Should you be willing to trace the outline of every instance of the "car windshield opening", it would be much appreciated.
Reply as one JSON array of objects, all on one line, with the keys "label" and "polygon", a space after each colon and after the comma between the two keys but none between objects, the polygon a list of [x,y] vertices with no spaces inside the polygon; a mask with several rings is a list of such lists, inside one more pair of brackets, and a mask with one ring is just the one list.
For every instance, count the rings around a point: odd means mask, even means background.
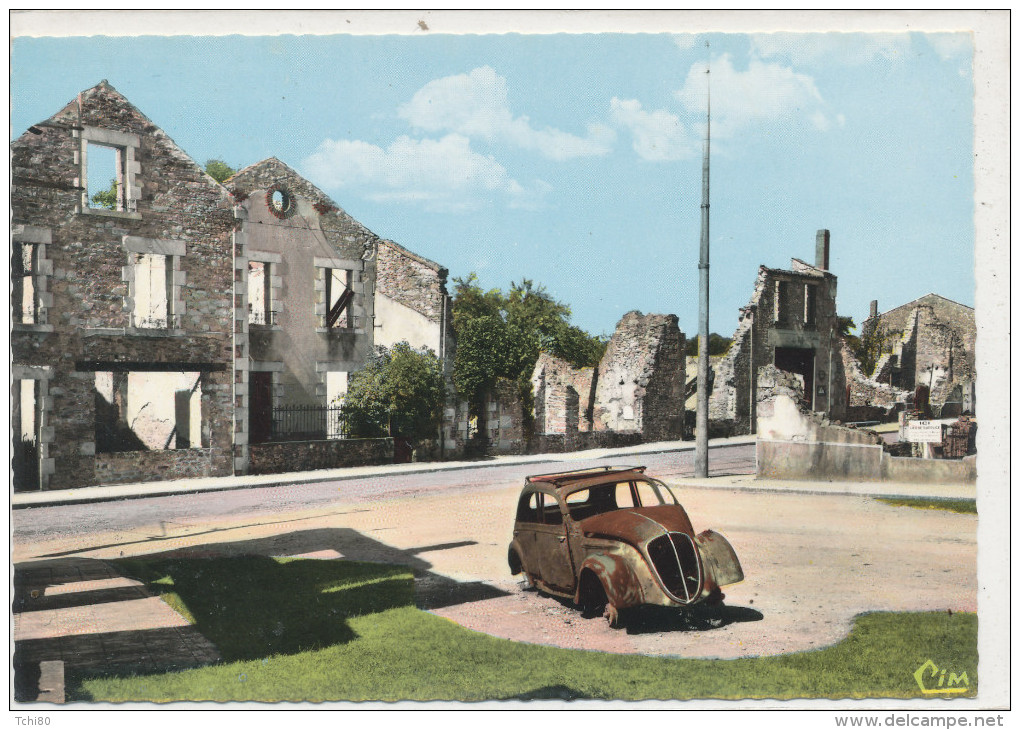
[{"label": "car windshield opening", "polygon": [[650,480],[637,480],[599,485],[579,490],[568,494],[565,500],[572,519],[579,520],[620,509],[678,504],[675,497],[665,484]]}]

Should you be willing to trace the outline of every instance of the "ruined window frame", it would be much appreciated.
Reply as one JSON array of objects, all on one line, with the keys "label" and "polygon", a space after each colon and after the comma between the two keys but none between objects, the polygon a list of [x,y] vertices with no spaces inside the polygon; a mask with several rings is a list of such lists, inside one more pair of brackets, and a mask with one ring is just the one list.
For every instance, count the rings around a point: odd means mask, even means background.
[{"label": "ruined window frame", "polygon": [[790,323],[791,319],[788,313],[792,288],[790,281],[783,279],[777,279],[775,283],[774,299],[775,301],[773,321],[778,325],[785,325]]},{"label": "ruined window frame", "polygon": [[[79,166],[78,186],[81,191],[79,210],[82,214],[140,219],[141,215],[137,212],[137,202],[142,192],[137,177],[140,172],[139,157],[140,139],[138,135],[114,130],[86,126],[74,132],[80,138],[80,147],[77,154]],[[118,185],[118,200],[117,209],[112,210],[104,207],[93,207],[89,194],[88,171],[89,145],[115,149],[117,156],[116,168]]]},{"label": "ruined window frame", "polygon": [[804,283],[804,305],[803,322],[806,327],[813,327],[817,325],[818,293],[818,285],[811,283]]},{"label": "ruined window frame", "polygon": [[[245,296],[248,314],[247,320],[249,327],[255,326],[270,329],[280,329],[279,322],[280,315],[283,310],[282,291],[282,279],[279,274],[282,256],[276,253],[249,250],[246,256],[248,264],[246,268],[245,279]],[[252,306],[250,282],[251,263],[261,264],[264,268],[264,310],[261,318],[256,315]],[[258,319],[264,320],[259,323]]]},{"label": "ruined window frame", "polygon": [[[275,324],[272,307],[271,277],[272,263],[268,262],[249,259],[248,264],[247,294],[248,302],[248,326],[270,326]],[[252,277],[253,267],[262,267],[261,306],[257,308],[254,305]]]},{"label": "ruined window frame", "polygon": [[[123,278],[129,285],[125,304],[130,320],[130,329],[141,332],[173,332],[182,329],[183,316],[186,310],[182,295],[187,274],[181,269],[181,263],[187,252],[186,243],[171,239],[150,239],[133,236],[123,236],[123,248],[128,256]],[[138,281],[139,262],[146,257],[163,256],[166,304],[165,319],[153,318],[151,305],[148,313],[139,312]]]},{"label": "ruined window frame", "polygon": [[[317,331],[321,333],[336,332],[361,332],[363,309],[361,309],[361,298],[364,286],[359,280],[364,268],[363,261],[314,257],[313,262],[315,273],[315,314],[318,319]],[[349,293],[349,300],[333,325],[329,327],[330,306],[332,297],[332,275],[334,271],[346,271],[346,289]]]},{"label": "ruined window frame", "polygon": [[[52,261],[47,257],[48,247],[52,242],[50,229],[33,226],[17,225],[12,229],[11,276],[11,320],[13,329],[46,332],[54,330],[48,323],[49,310],[52,305],[52,295],[49,291],[49,283],[53,270]],[[31,321],[25,321],[24,295],[26,278],[31,281],[32,293],[32,306]],[[30,271],[24,271],[24,252],[27,246],[30,250]]]},{"label": "ruined window frame", "polygon": [[[203,402],[206,395],[207,372],[198,370],[166,371],[165,370],[98,370],[93,372],[94,412],[94,440],[96,454],[134,453],[142,452],[175,452],[209,448]],[[135,419],[129,421],[133,402],[138,398],[138,394],[133,394],[131,380],[133,375],[152,375],[178,376],[179,380],[195,380],[188,398],[187,425],[187,438],[182,438],[180,418],[178,410],[178,394],[185,391],[174,389],[154,389],[145,394],[151,401],[151,392],[170,399],[170,403],[160,402],[161,409],[172,411],[173,426],[164,447],[144,446],[130,449],[126,444],[129,434],[141,442],[140,438],[133,433],[134,422],[144,409],[139,409]],[[107,401],[108,413],[101,414],[100,399],[106,400],[99,380],[109,377],[112,402]],[[193,426],[197,426],[197,434],[193,432]]]},{"label": "ruined window frame", "polygon": [[[49,394],[49,386],[53,373],[52,368],[47,366],[24,366],[12,365],[11,372],[12,419],[10,432],[12,440],[16,437],[21,441],[21,433],[16,433],[14,416],[17,409],[19,420],[22,407],[22,391],[26,382],[32,382],[33,400],[33,432],[36,442],[36,453],[37,483],[33,491],[45,489],[49,486],[51,475],[55,472],[54,465],[55,461],[50,454],[50,449],[54,439],[54,430],[51,424],[52,399]],[[19,423],[16,431],[21,431],[23,426]],[[13,401],[18,398],[17,407]]]}]

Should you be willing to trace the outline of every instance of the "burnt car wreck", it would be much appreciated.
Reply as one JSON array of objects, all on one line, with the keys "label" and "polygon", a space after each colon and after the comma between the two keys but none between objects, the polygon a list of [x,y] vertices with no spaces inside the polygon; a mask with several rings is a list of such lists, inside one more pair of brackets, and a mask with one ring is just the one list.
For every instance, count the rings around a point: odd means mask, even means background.
[{"label": "burnt car wreck", "polygon": [[604,615],[612,627],[620,625],[620,610],[643,605],[685,608],[700,604],[717,604],[724,599],[720,587],[743,581],[743,572],[732,546],[721,534],[708,529],[696,535],[686,512],[666,484],[645,474],[645,467],[607,467],[527,477],[518,503],[512,541],[508,553],[509,568],[514,576],[523,573],[529,583],[544,593],[573,600],[587,616]]}]

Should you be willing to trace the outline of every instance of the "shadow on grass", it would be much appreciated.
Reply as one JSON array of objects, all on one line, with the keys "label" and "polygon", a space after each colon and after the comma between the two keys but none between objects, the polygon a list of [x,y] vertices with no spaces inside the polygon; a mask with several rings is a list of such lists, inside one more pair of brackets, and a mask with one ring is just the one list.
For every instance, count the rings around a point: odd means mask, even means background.
[{"label": "shadow on grass", "polygon": [[406,568],[322,560],[280,560],[258,555],[214,558],[182,558],[114,561],[126,573],[144,581],[150,593],[167,596],[169,604],[188,614],[197,630],[217,647],[224,661],[252,660],[274,655],[285,655],[347,643],[357,637],[345,621],[349,617],[369,614],[413,604],[413,593]]},{"label": "shadow on grass", "polygon": [[593,699],[593,697],[579,692],[565,685],[553,685],[539,688],[503,699],[516,700],[568,700]]}]

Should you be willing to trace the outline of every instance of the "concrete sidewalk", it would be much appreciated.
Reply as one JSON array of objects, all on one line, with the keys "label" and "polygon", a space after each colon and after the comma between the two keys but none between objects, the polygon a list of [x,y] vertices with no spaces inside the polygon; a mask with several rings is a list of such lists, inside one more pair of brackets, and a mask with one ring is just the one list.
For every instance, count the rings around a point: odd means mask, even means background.
[{"label": "concrete sidewalk", "polygon": [[[203,478],[113,485],[13,494],[11,500],[13,509],[41,506],[67,505],[194,493],[305,484],[332,481],[516,465],[569,463],[659,453],[693,451],[696,445],[691,440],[642,444],[629,447],[572,452],[490,457],[486,460],[391,464],[275,474]],[[685,488],[725,489],[836,494],[888,497],[976,498],[975,485],[877,482],[772,480],[757,479],[751,474],[672,479],[671,481]],[[712,450],[755,443],[754,434],[711,440]]]},{"label": "concrete sidewalk", "polygon": [[[64,505],[226,490],[292,485],[380,476],[402,475],[525,464],[557,463],[655,453],[693,451],[696,447],[694,441],[673,441],[642,444],[628,447],[597,449],[573,452],[502,456],[491,457],[484,460],[390,464],[261,475],[199,478],[165,481],[93,486],[74,489],[21,493],[13,494],[11,500],[14,509],[38,506]],[[755,443],[755,436],[748,435],[712,440],[710,446],[714,448]]]}]

